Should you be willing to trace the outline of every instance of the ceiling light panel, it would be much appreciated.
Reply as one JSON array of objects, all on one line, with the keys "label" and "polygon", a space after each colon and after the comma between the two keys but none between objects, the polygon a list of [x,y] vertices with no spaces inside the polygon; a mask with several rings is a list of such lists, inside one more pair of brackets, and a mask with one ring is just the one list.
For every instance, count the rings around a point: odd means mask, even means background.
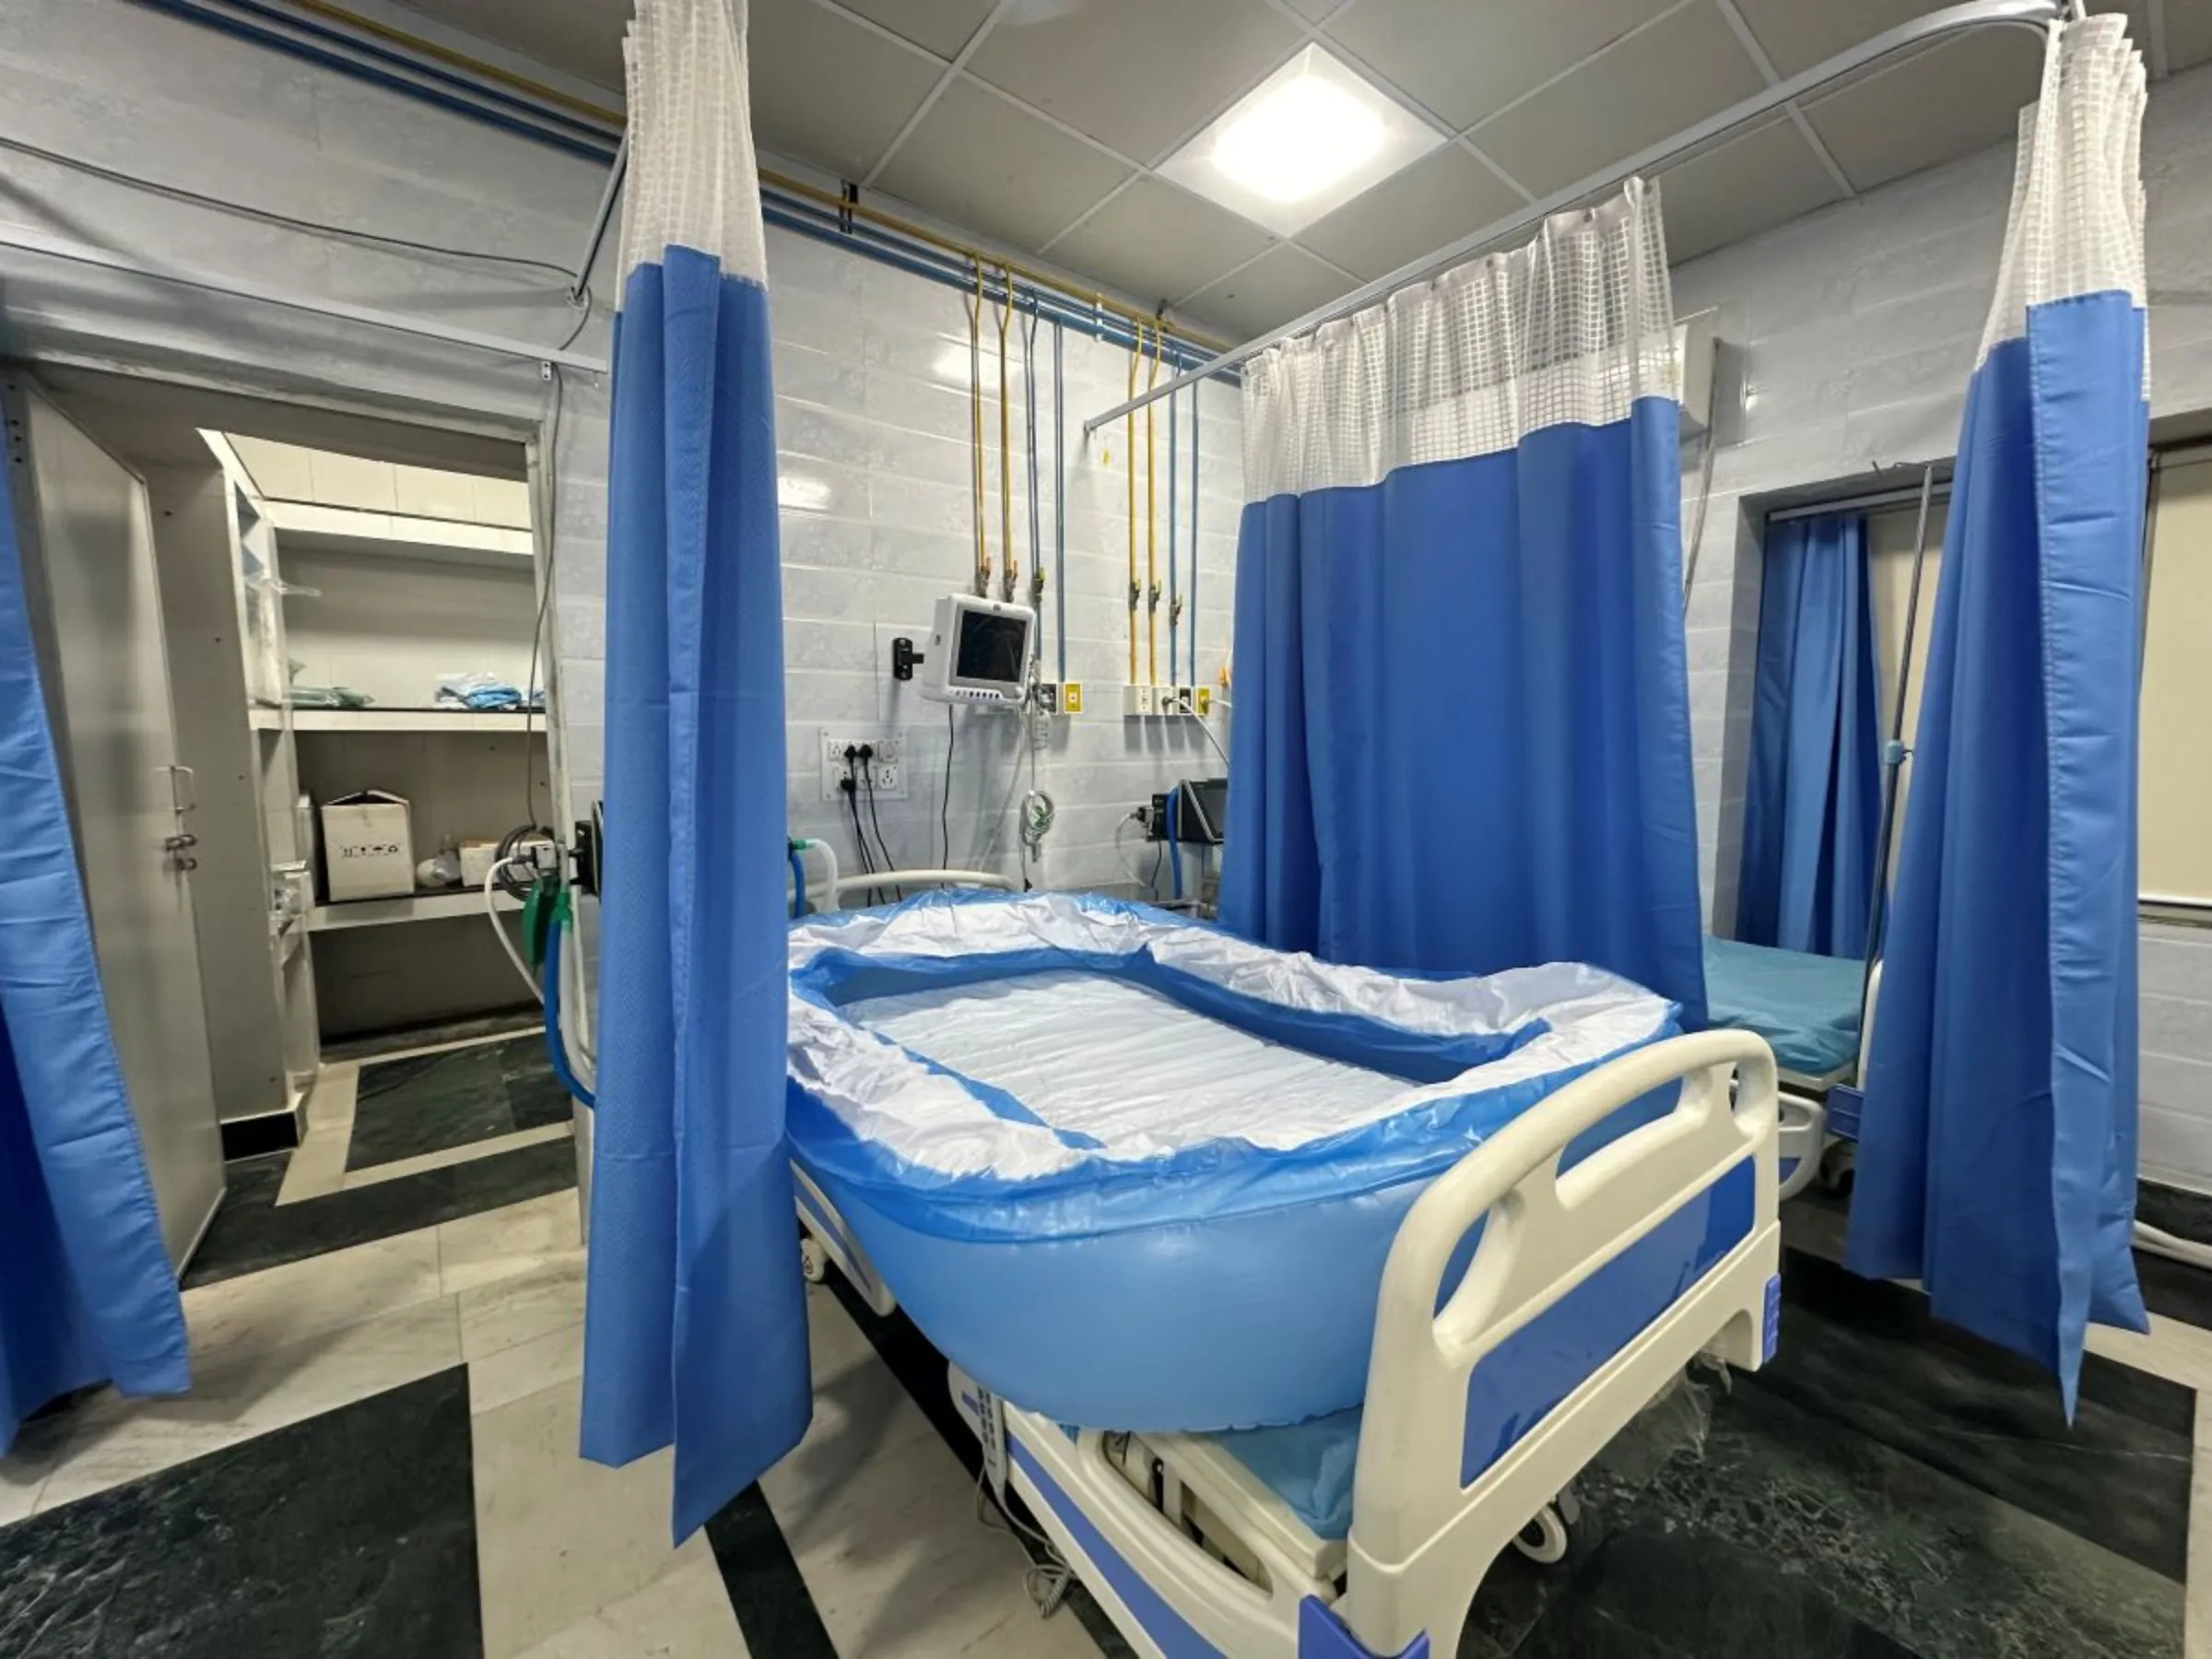
[{"label": "ceiling light panel", "polygon": [[1445,136],[1317,45],[1309,45],[1218,118],[1157,170],[1162,176],[1282,236],[1289,235],[1381,182],[1445,142]]}]

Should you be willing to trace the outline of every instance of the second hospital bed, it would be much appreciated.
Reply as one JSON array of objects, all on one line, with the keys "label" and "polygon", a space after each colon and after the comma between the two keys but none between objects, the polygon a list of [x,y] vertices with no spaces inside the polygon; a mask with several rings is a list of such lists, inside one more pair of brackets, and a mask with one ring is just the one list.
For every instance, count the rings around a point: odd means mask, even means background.
[{"label": "second hospital bed", "polygon": [[1824,1171],[1836,1178],[1847,1164],[1826,1157],[1841,1142],[1846,1154],[1858,1131],[1857,1086],[1873,1022],[1862,1019],[1862,1001],[1871,1010],[1880,987],[1880,962],[1870,972],[1857,958],[1840,958],[1708,936],[1702,943],[1709,1020],[1713,1027],[1754,1032],[1768,1042],[1777,1062],[1780,1088],[1780,1151],[1783,1198],[1793,1197]]},{"label": "second hospital bed", "polygon": [[1400,1653],[1417,1630],[1453,1630],[1488,1564],[1618,1430],[1701,1350],[1753,1366],[1768,1352],[1778,1255],[1772,1058],[1754,1036],[1677,1037],[1673,1005],[1603,971],[1566,964],[1453,982],[1400,978],[1270,950],[1135,905],[1064,893],[1008,899],[945,896],[803,924],[792,931],[792,1132],[802,1212],[814,1241],[881,1311],[898,1301],[956,1366],[956,1392],[1053,1537],[1142,1652]]}]

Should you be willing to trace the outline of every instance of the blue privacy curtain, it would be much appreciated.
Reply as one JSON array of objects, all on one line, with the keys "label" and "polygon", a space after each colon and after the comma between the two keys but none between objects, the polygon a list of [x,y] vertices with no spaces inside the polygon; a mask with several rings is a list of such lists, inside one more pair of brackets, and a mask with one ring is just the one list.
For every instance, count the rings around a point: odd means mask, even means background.
[{"label": "blue privacy curtain", "polygon": [[66,801],[34,650],[6,466],[0,464],[0,804],[6,820],[0,836],[0,1453],[6,1453],[24,1418],[59,1395],[106,1379],[130,1394],[181,1394],[188,1385],[186,1330],[179,1297],[111,1031]]},{"label": "blue privacy curtain", "polygon": [[775,442],[762,232],[750,135],[742,0],[642,0],[629,40],[629,151],[616,346],[607,562],[606,867],[602,902],[601,1008],[587,1290],[582,1452],[615,1464],[674,1442],[676,1535],[688,1535],[799,1440],[811,1410],[807,1347],[785,1139],[784,744]]},{"label": "blue privacy curtain", "polygon": [[1863,956],[1873,888],[1880,806],[1878,712],[1864,514],[1828,514],[1773,525],[1764,552],[1750,766],[1735,936],[1746,942],[1840,957]]},{"label": "blue privacy curtain", "polygon": [[1229,927],[1273,946],[1386,969],[1482,972],[1564,959],[1603,965],[1679,1001],[1693,1024],[1704,1017],[1700,891],[1681,602],[1678,445],[1669,289],[1656,195],[1637,182],[1598,209],[1557,217],[1528,247],[1479,261],[1262,356],[1244,370],[1245,479],[1236,595],[1231,816],[1220,912]]},{"label": "blue privacy curtain", "polygon": [[2146,442],[2144,253],[2138,155],[2145,75],[2118,16],[2098,16],[2054,32],[2039,106],[2024,114],[2010,229],[1982,359],[1970,383],[1870,1060],[1847,1259],[1861,1273],[1922,1277],[1937,1313],[2052,1367],[2072,1410],[2088,1322],[2145,1328],[2130,1250],[2136,1151],[2136,691]]}]

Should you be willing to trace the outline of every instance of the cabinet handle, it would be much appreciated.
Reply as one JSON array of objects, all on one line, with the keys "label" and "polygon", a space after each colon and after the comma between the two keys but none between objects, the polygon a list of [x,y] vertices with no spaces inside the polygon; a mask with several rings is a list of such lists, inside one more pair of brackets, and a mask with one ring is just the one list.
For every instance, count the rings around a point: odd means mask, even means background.
[{"label": "cabinet handle", "polygon": [[[196,774],[192,767],[181,764],[170,764],[157,769],[168,772],[171,780],[172,798],[172,810],[180,814],[195,810],[198,805],[196,794]],[[187,786],[180,795],[178,785],[180,777],[185,781]]]}]

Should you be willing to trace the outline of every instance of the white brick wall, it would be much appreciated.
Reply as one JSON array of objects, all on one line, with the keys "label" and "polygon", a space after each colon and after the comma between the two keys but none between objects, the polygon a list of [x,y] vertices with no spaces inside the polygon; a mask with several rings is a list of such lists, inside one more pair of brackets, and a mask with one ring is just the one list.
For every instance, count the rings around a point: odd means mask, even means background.
[{"label": "white brick wall", "polygon": [[[971,559],[965,314],[958,293],[784,232],[771,232],[771,312],[784,467],[827,488],[825,510],[784,515],[794,830],[835,834],[808,764],[823,723],[895,726],[912,751],[910,800],[881,805],[882,829],[900,862],[935,863],[944,713],[888,680],[888,639],[925,628],[935,594],[965,583]],[[0,65],[9,133],[61,152],[276,210],[400,236],[562,263],[575,256],[605,174],[594,164],[122,0],[8,0]],[[524,432],[544,416],[547,395],[533,367],[23,255],[0,253],[9,325],[36,349],[492,420]],[[1127,355],[1067,335],[1070,674],[1089,682],[1096,712],[1063,726],[1039,761],[1039,782],[1061,807],[1041,875],[1053,883],[1110,886],[1128,879],[1111,842],[1122,814],[1172,779],[1214,770],[1211,748],[1194,732],[1123,725],[1110,690],[1124,678],[1124,443],[1083,444],[1079,419],[1124,394]],[[0,222],[526,339],[559,339],[573,323],[557,278],[381,250],[241,220],[8,155]],[[602,787],[606,388],[571,374],[557,453],[556,677],[573,802],[584,806]],[[1201,672],[1210,681],[1226,656],[1241,468],[1233,390],[1205,391]],[[988,863],[1016,868],[1006,790],[1014,723],[964,712],[951,823],[956,863],[998,843]],[[1041,447],[1050,442],[1049,330],[1039,329]],[[1159,421],[1159,552],[1166,555],[1165,410]],[[604,313],[577,348],[606,350]],[[990,406],[994,558],[996,402]],[[1016,500],[1016,534],[1027,564],[1025,501]]]},{"label": "white brick wall", "polygon": [[[1747,348],[1743,441],[1720,449],[1688,622],[1700,831],[1709,903],[1724,924],[1734,911],[1758,606],[1757,541],[1744,502],[1778,489],[1844,479],[1951,455],[1994,277],[2010,189],[2012,151],[2005,146],[1914,177],[1691,263],[1674,273],[1677,312],[1720,307],[1722,336]],[[2199,69],[2154,88],[2145,134],[2155,415],[2212,408],[2212,70]],[[2143,1161],[2147,1172],[2212,1186],[2212,933],[2147,924],[2142,949]]]},{"label": "white brick wall", "polygon": [[[851,823],[821,798],[817,737],[825,724],[894,733],[905,745],[909,798],[878,801],[877,817],[896,864],[934,867],[945,857],[939,825],[947,744],[946,711],[890,677],[890,641],[925,635],[936,597],[968,587],[973,562],[967,319],[960,292],[773,228],[768,242],[782,483],[790,820],[794,832],[830,839],[848,872],[859,868]],[[1218,771],[1211,747],[1184,723],[1124,723],[1115,690],[1126,675],[1126,450],[1120,427],[1086,445],[1080,420],[1124,396],[1128,355],[1070,330],[1065,337],[1069,486],[1066,590],[1069,676],[1087,683],[1088,712],[1058,722],[1037,762],[1037,781],[1060,811],[1037,878],[1052,886],[1128,887],[1113,832],[1129,809],[1177,779]],[[1018,874],[1014,813],[1029,775],[1012,716],[960,710],[948,824],[952,864]],[[1201,512],[1200,669],[1210,684],[1227,656],[1241,472],[1236,393],[1208,385],[1200,431]],[[580,559],[562,571],[559,639],[572,789],[581,804],[600,791],[598,694],[605,644],[604,573]],[[1052,329],[1041,324],[1035,341],[1041,551],[1050,571],[1053,525]],[[1026,582],[1030,565],[1018,324],[1009,334],[1014,535]],[[996,329],[985,309],[987,530],[994,566],[1001,567]],[[1164,404],[1155,420],[1156,541],[1163,587],[1168,544],[1168,426]],[[1189,403],[1185,398],[1179,459],[1178,557],[1188,573]],[[578,479],[571,488],[579,514],[604,523],[604,484]],[[1056,671],[1055,589],[1044,598],[1046,674]],[[1158,620],[1161,678],[1168,678],[1165,601]],[[1135,459],[1143,513],[1143,420]],[[1125,851],[1136,863],[1142,841],[1132,830]]]},{"label": "white brick wall", "polygon": [[[1676,275],[1679,309],[1721,306],[1725,337],[1748,345],[1752,402],[1744,442],[1722,451],[1689,618],[1701,830],[1712,900],[1729,914],[1758,576],[1740,505],[1747,496],[1948,454],[1994,272],[2011,163],[1999,150],[1921,176],[1688,265]],[[7,0],[0,73],[8,132],[61,151],[310,217],[560,262],[572,258],[604,177],[594,165],[122,0]],[[957,296],[779,234],[771,251],[779,391],[788,435],[831,486],[830,512],[786,518],[794,722],[806,737],[824,720],[887,720],[913,730],[915,798],[884,819],[895,853],[928,852],[926,792],[940,777],[941,715],[888,687],[888,637],[923,623],[930,597],[966,573],[965,392],[933,382],[935,355],[966,334]],[[532,368],[15,255],[0,262],[10,337],[32,347],[431,410],[524,431],[542,415],[547,393]],[[260,227],[8,156],[0,221],[524,337],[558,340],[571,322],[556,283]],[[2212,407],[2212,71],[2159,85],[2147,131],[2157,410]],[[599,779],[606,389],[571,376],[559,454],[558,665],[576,794],[589,797]],[[2190,930],[2147,928],[2143,952],[2146,1164],[2212,1182],[2212,938]],[[1055,883],[1113,882],[1112,822],[1162,779],[1205,768],[1207,752],[1092,715],[1053,749],[1042,776],[1063,808],[1045,874]],[[1071,672],[1111,687],[1121,661],[1120,490],[1071,441]],[[1233,394],[1212,388],[1205,415],[1207,497],[1202,672],[1210,679],[1225,646],[1238,476]],[[1069,337],[1070,418],[1114,400],[1125,359]],[[1005,783],[1005,731],[994,748],[979,722],[962,757],[978,783]],[[799,828],[831,829],[802,784],[792,805]],[[975,814],[955,825],[956,856],[984,838]],[[578,344],[604,350],[603,319]]]}]

